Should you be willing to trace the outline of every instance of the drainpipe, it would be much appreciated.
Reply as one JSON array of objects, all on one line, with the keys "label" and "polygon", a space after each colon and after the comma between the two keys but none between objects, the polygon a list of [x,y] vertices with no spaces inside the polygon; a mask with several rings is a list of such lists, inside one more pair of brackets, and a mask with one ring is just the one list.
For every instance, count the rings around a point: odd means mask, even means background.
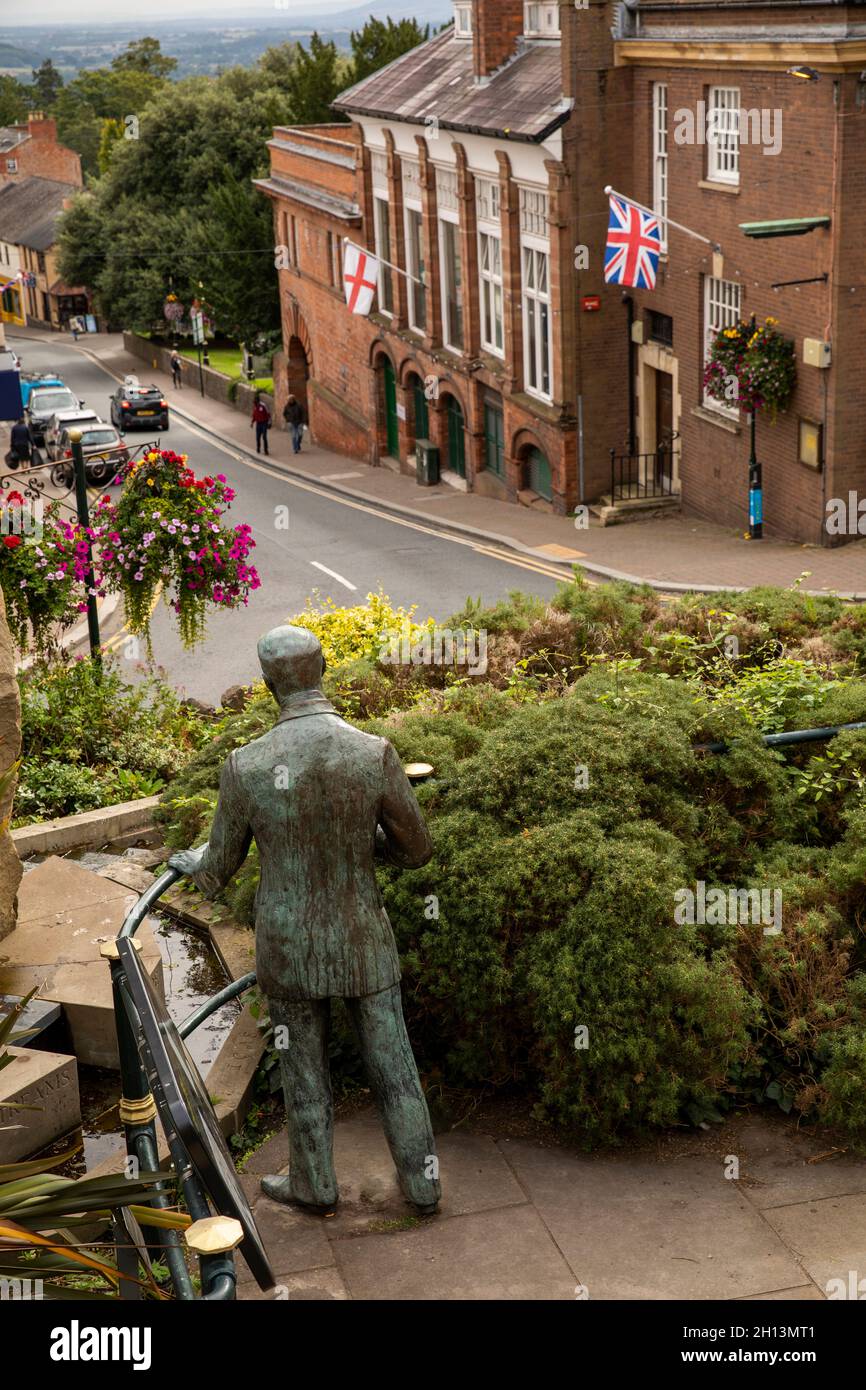
[{"label": "drainpipe", "polygon": [[578,451],[579,473],[579,504],[585,504],[585,463],[584,440],[584,415],[583,396],[581,392],[578,397]]}]

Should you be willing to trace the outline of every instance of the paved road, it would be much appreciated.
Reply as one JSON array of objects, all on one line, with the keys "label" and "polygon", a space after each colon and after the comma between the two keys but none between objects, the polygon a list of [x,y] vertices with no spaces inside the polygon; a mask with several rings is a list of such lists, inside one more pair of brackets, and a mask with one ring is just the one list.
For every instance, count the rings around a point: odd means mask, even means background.
[{"label": "paved road", "polygon": [[[557,587],[555,578],[515,558],[443,536],[420,526],[290,481],[280,473],[244,458],[231,445],[218,443],[177,418],[159,438],[165,446],[187,454],[198,474],[224,472],[238,495],[229,516],[252,525],[257,547],[253,557],[262,578],[262,588],[252,595],[248,609],[215,613],[205,642],[192,653],[184,651],[177,637],[173,615],[160,603],[152,621],[154,657],[173,683],[191,696],[214,702],[229,685],[247,682],[258,674],[254,647],[259,634],[303,609],[309,597],[317,604],[328,598],[341,605],[359,602],[380,586],[396,605],[418,605],[418,615],[444,621],[471,596],[494,602],[516,587],[551,596]],[[26,370],[56,370],[75,392],[106,419],[114,380],[104,369],[70,346],[19,339],[16,345]],[[290,529],[278,529],[279,510],[289,506]],[[134,445],[139,435],[131,433],[128,441]]]}]

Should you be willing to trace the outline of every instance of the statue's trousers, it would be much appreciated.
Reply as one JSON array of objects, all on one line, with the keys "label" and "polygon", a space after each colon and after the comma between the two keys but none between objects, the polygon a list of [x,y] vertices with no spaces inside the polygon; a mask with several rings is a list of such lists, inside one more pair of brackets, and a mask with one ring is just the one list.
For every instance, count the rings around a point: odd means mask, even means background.
[{"label": "statue's trousers", "polygon": [[[400,984],[377,993],[344,1000],[359,1040],[361,1052],[405,1198],[416,1205],[426,1206],[439,1201],[438,1165],[430,1118],[403,1018]],[[292,1001],[269,999],[272,1024],[285,1027],[287,1045],[278,1049],[288,1121],[292,1197],[309,1204],[329,1206],[339,1199],[333,1160],[333,1108],[328,1057],[330,999]]]}]

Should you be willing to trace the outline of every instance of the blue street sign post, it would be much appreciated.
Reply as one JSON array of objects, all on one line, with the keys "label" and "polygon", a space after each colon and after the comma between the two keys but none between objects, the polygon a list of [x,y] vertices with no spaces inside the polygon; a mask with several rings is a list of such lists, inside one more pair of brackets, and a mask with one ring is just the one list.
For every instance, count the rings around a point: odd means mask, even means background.
[{"label": "blue street sign post", "polygon": [[[753,401],[750,416],[749,498],[750,540],[763,539],[762,465],[758,462],[756,454],[756,409]],[[751,335],[755,335],[756,321],[754,314],[751,319]]]}]

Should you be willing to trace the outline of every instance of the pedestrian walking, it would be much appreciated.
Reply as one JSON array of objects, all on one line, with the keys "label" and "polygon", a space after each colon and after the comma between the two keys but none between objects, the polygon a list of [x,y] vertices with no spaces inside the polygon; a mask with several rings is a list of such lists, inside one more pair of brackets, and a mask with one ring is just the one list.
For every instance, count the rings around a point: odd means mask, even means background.
[{"label": "pedestrian walking", "polygon": [[21,463],[29,464],[31,460],[32,443],[29,428],[22,416],[12,427],[10,439],[10,449],[6,456],[6,462],[10,468],[17,469]]},{"label": "pedestrian walking", "polygon": [[78,339],[78,334],[80,330],[80,323],[78,317],[72,317],[69,322],[69,325],[72,336],[73,342],[77,343]]},{"label": "pedestrian walking", "polygon": [[304,408],[294,395],[290,394],[284,408],[283,415],[292,437],[293,451],[297,456],[301,451],[301,445],[306,421]]},{"label": "pedestrian walking", "polygon": [[271,414],[266,404],[262,401],[258,391],[255,396],[251,420],[251,427],[255,426],[256,438],[256,452],[269,456],[268,433],[271,423]]},{"label": "pedestrian walking", "polygon": [[170,366],[173,383],[174,388],[182,389],[182,359],[176,349],[172,351],[170,362]]}]

